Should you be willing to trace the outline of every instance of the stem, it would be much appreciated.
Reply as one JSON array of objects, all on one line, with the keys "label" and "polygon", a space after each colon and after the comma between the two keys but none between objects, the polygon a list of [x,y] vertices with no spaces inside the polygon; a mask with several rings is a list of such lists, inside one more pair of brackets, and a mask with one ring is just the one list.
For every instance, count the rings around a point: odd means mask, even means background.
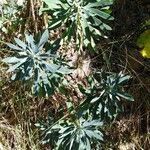
[{"label": "stem", "polygon": [[101,46],[100,47],[100,48],[102,52],[103,58],[106,63],[107,68],[110,72],[112,70],[110,69],[111,67],[109,60],[105,51],[104,52]]},{"label": "stem", "polygon": [[39,32],[38,31],[37,27],[37,23],[35,13],[34,1],[32,0],[30,0],[31,9],[33,22],[35,29],[35,33]]},{"label": "stem", "polygon": [[78,5],[76,1],[75,3],[75,7],[77,8],[77,18],[76,22],[77,28],[76,37],[76,41],[79,40],[79,52],[80,50],[82,55],[83,47],[83,34],[81,25],[80,20],[80,13],[81,9],[79,3]]}]

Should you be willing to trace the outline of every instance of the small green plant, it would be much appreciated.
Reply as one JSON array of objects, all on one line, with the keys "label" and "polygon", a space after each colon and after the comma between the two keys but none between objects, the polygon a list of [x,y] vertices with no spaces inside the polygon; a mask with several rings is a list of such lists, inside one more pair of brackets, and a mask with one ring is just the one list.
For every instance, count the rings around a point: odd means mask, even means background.
[{"label": "small green plant", "polygon": [[113,18],[109,13],[109,6],[113,3],[112,0],[93,0],[95,1],[87,0],[56,0],[55,2],[52,0],[45,0],[43,1],[47,4],[48,8],[43,8],[42,11],[49,11],[52,17],[52,18],[49,23],[49,28],[51,29],[55,29],[61,26],[66,26],[66,31],[63,33],[62,38],[68,41],[70,41],[72,37],[75,37],[76,45],[77,43],[78,48],[82,48],[83,45],[90,48],[95,49],[95,39],[99,39],[101,36],[105,37],[104,35],[104,31],[107,30],[111,30],[111,27],[105,23],[106,21],[113,20]]},{"label": "small green plant", "polygon": [[7,3],[5,2],[4,4],[0,4],[0,29],[1,33],[8,33],[17,28],[18,28],[19,24],[20,22],[21,24],[21,19],[18,18],[18,16],[20,13],[21,7],[18,6],[15,2],[12,1],[8,2]]},{"label": "small green plant", "polygon": [[57,46],[55,47],[51,45],[51,49],[47,51],[44,51],[43,47],[48,40],[49,35],[48,30],[46,30],[41,37],[40,42],[36,43],[32,35],[25,35],[26,37],[26,42],[24,42],[17,38],[15,38],[16,45],[10,44],[12,43],[7,43],[7,44],[11,49],[11,50],[15,52],[14,56],[8,57],[3,60],[5,62],[9,64],[9,68],[7,72],[11,72],[13,73],[12,80],[20,80],[24,81],[29,80],[33,81],[33,85],[32,90],[33,88],[33,93],[37,95],[40,94],[49,95],[53,94],[55,87],[58,87],[59,83],[63,76],[65,74],[69,73],[69,71],[68,66],[63,63],[58,57],[57,55],[51,53]]},{"label": "small green plant", "polygon": [[73,149],[80,150],[91,150],[94,145],[92,145],[102,141],[103,141],[103,135],[100,129],[103,123],[97,120],[87,120],[81,117],[79,118],[72,114],[70,118],[67,117],[47,127],[43,125],[39,124],[36,124],[36,126],[40,128],[43,133],[44,131],[43,140],[43,144],[48,143],[52,145],[58,150],[75,150]]},{"label": "small green plant", "polygon": [[130,78],[130,76],[126,75],[124,75],[121,71],[119,74],[113,73],[115,74],[109,74],[102,72],[101,73],[97,73],[89,80],[90,86],[90,88],[88,89],[82,89],[84,88],[80,85],[79,87],[81,91],[85,94],[87,98],[86,99],[82,105],[83,111],[85,106],[86,109],[89,108],[89,110],[92,114],[93,118],[100,118],[103,120],[107,119],[108,118],[112,119],[118,115],[118,113],[122,111],[123,110],[123,106],[121,102],[122,99],[127,99],[125,100],[133,101],[133,97],[124,91],[123,87]]},{"label": "small green plant", "polygon": [[103,140],[103,132],[101,131],[104,123],[106,123],[111,120],[118,115],[118,113],[122,111],[123,107],[121,103],[121,98],[133,101],[133,98],[123,90],[123,87],[130,77],[131,76],[125,75],[121,72],[118,74],[107,73],[101,72],[102,73],[97,72],[93,77],[88,77],[88,82],[90,86],[88,89],[83,88],[83,86],[79,85],[80,90],[85,96],[84,100],[79,106],[75,107],[69,102],[67,102],[67,108],[68,114],[64,115],[62,118],[57,121],[55,121],[54,117],[50,117],[49,125],[45,126],[44,124],[36,124],[41,130],[43,134],[43,144],[48,143],[53,146],[58,148],[55,149],[62,150],[60,149],[67,150],[75,150],[73,149],[82,150],[87,150],[85,149],[91,150],[92,148],[96,148],[100,149],[100,144]]}]

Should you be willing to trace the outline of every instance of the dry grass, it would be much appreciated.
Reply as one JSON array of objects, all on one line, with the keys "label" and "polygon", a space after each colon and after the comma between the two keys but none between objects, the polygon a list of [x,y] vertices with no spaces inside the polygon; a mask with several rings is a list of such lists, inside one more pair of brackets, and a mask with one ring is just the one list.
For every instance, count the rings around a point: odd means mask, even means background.
[{"label": "dry grass", "polygon": [[6,121],[3,117],[0,121],[0,150],[25,150],[29,149],[34,150],[39,150],[38,145],[37,145],[30,140],[31,139],[26,137],[28,136],[24,133],[24,131],[21,126],[17,125],[18,126],[13,126],[8,123],[8,121]]},{"label": "dry grass", "polygon": [[149,150],[150,140],[150,132],[148,131],[144,132],[146,133],[141,133],[140,124],[139,122],[142,117],[143,116],[138,115],[138,116],[122,117],[121,116],[120,120],[113,122],[110,126],[106,127],[106,131],[107,137],[106,135],[107,141],[104,145],[104,149],[110,149],[110,148],[114,150]]}]

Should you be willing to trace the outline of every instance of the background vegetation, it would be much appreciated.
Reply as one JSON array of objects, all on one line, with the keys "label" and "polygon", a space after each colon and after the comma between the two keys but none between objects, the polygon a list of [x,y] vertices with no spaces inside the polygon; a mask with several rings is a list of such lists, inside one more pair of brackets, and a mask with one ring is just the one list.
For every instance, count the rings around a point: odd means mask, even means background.
[{"label": "background vegetation", "polygon": [[0,95],[0,149],[5,150],[46,150],[50,149],[67,150],[91,150],[107,149],[118,150],[148,150],[150,143],[150,131],[149,127],[150,121],[150,65],[150,11],[150,4],[148,0],[69,0],[30,0],[26,1],[20,0],[0,0]]}]

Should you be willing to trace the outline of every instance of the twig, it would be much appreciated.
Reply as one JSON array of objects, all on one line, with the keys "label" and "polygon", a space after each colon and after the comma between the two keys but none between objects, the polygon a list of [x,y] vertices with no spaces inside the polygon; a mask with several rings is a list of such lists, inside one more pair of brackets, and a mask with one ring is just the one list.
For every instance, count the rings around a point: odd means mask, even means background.
[{"label": "twig", "polygon": [[37,27],[37,23],[35,15],[35,11],[34,4],[33,0],[30,0],[31,9],[33,22],[34,24],[35,29],[35,33],[37,33],[38,32]]}]

